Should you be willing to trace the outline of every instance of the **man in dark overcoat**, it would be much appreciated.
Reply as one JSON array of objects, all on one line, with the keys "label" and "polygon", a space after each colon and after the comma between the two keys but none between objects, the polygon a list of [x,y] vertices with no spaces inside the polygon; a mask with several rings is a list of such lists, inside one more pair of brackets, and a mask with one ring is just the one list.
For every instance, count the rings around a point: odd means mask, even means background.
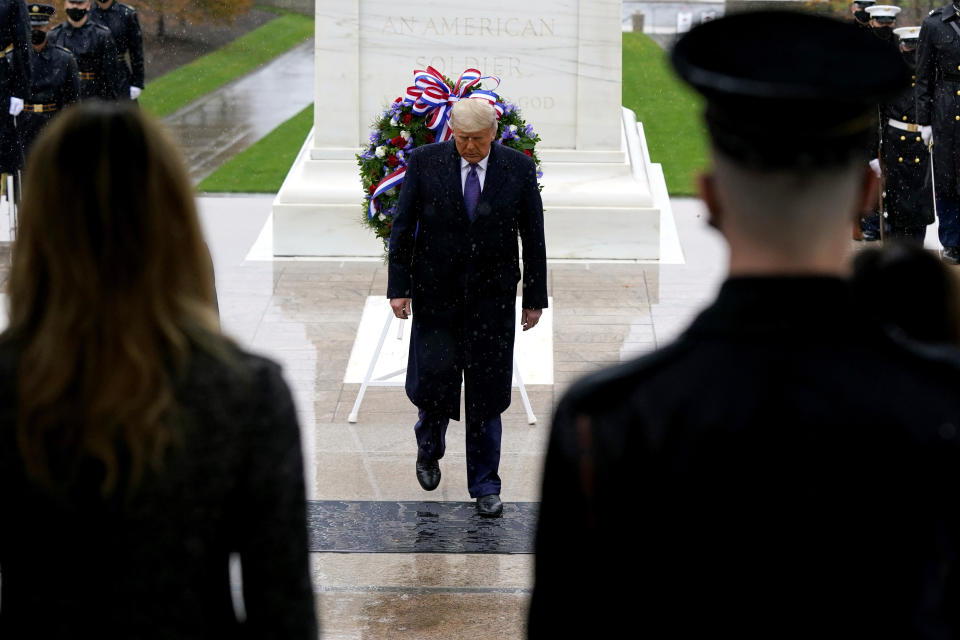
[{"label": "man in dark overcoat", "polygon": [[78,66],[80,81],[80,100],[95,98],[106,100],[116,100],[127,97],[121,95],[122,74],[115,42],[108,28],[90,20],[90,0],[66,0],[65,5],[67,20],[51,30],[48,35],[48,41],[52,44],[66,49],[74,55]]},{"label": "man in dark overcoat", "polygon": [[107,27],[110,31],[117,49],[119,80],[118,98],[122,99],[128,96],[132,100],[137,100],[144,88],[144,62],[142,32],[137,12],[133,7],[113,0],[97,0],[97,5],[91,9],[90,20]]},{"label": "man in dark overcoat", "polygon": [[924,127],[922,134],[925,141],[933,140],[933,175],[935,184],[939,239],[943,247],[942,258],[950,264],[960,264],[960,15],[960,0],[958,2],[932,11],[922,23],[919,39],[916,78],[918,124]]},{"label": "man in dark overcoat", "polygon": [[[877,180],[867,164],[864,141],[876,123],[876,107],[910,86],[910,72],[895,48],[853,25],[809,14],[772,11],[734,14],[693,29],[676,43],[671,59],[678,74],[705,97],[713,167],[699,181],[709,220],[729,245],[729,274],[716,299],[675,342],[649,355],[577,381],[556,408],[545,464],[529,625],[529,638],[960,638],[960,392],[960,352],[951,347],[920,346],[881,325],[856,306],[849,282],[849,227],[864,205],[876,198]],[[782,120],[793,124],[783,136],[770,134]],[[836,60],[870,60],[866,65],[842,66]]]},{"label": "man in dark overcoat", "polygon": [[396,317],[405,318],[412,314],[412,331],[406,381],[407,395],[420,412],[415,431],[418,447],[416,470],[418,481],[425,490],[434,490],[440,481],[439,462],[445,451],[445,434],[449,419],[459,420],[461,379],[465,390],[468,488],[482,516],[498,516],[502,513],[501,482],[498,472],[502,426],[500,415],[510,404],[516,324],[515,300],[521,276],[517,238],[522,241],[523,268],[522,329],[534,328],[547,305],[546,264],[542,207],[534,161],[526,155],[494,142],[497,132],[496,110],[485,100],[467,99],[454,104],[451,117],[454,139],[418,148],[410,155],[390,238],[388,296]]}]

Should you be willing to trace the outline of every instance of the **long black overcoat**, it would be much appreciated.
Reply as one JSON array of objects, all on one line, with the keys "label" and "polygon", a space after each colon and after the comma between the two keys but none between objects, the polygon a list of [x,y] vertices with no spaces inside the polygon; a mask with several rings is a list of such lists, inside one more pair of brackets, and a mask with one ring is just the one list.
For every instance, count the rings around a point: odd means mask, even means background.
[{"label": "long black overcoat", "polygon": [[951,5],[945,8],[932,11],[922,23],[918,48],[918,59],[916,72],[917,108],[918,125],[932,125],[934,140],[933,154],[935,183],[938,193],[960,194],[960,114],[960,36],[950,23],[960,25]]},{"label": "long black overcoat", "polygon": [[960,354],[948,347],[922,347],[886,331],[858,312],[845,283],[837,278],[733,278],[724,284],[718,298],[674,344],[643,358],[594,375],[572,386],[556,410],[545,464],[529,638],[543,638],[960,638],[960,408]]},{"label": "long black overcoat", "polygon": [[11,172],[23,166],[23,153],[13,117],[9,115],[10,97],[18,97],[26,101],[29,97],[31,72],[30,67],[30,31],[26,6],[23,0],[0,0],[0,51],[6,52],[0,62],[0,172]]},{"label": "long black overcoat", "polygon": [[522,240],[523,270],[523,308],[540,309],[547,307],[546,264],[542,207],[534,162],[524,154],[496,144],[492,145],[484,185],[473,222],[469,222],[463,198],[459,155],[453,140],[421,147],[411,154],[394,219],[389,249],[388,298],[412,297],[412,333],[406,381],[407,395],[416,406],[459,420],[461,378],[465,382],[467,415],[481,419],[503,412],[510,405],[513,347],[518,320],[514,305],[520,275],[518,236]]}]

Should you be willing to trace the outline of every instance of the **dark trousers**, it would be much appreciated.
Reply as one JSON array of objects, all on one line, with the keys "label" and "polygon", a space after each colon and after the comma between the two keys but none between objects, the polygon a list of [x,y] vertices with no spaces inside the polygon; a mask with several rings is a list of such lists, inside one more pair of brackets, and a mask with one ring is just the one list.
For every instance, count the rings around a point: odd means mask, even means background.
[{"label": "dark trousers", "polygon": [[936,195],[939,240],[944,247],[960,247],[960,197],[955,193],[938,193]]},{"label": "dark trousers", "polygon": [[[478,498],[486,495],[499,494],[501,490],[501,480],[498,474],[500,455],[502,427],[500,414],[481,420],[469,415],[466,419],[466,456],[468,483],[468,489],[471,497]],[[420,409],[418,421],[414,428],[418,446],[418,459],[431,460],[440,460],[445,452],[445,437],[449,418]]]}]

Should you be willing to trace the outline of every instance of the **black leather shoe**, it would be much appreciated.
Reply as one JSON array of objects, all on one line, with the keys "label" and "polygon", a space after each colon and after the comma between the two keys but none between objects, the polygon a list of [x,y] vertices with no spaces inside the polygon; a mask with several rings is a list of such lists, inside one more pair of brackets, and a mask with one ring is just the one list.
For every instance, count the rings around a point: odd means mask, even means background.
[{"label": "black leather shoe", "polygon": [[477,498],[477,506],[478,512],[481,516],[490,517],[496,517],[501,515],[503,510],[503,504],[498,494],[492,494]]},{"label": "black leather shoe", "polygon": [[956,247],[944,247],[941,254],[942,260],[945,264],[955,265],[960,264],[960,248]]},{"label": "black leather shoe", "polygon": [[441,478],[441,473],[438,461],[434,460],[432,461],[422,460],[418,458],[416,464],[416,473],[417,479],[420,485],[424,490],[429,491],[436,489],[440,482]]},{"label": "black leather shoe", "polygon": [[879,241],[880,239],[880,235],[878,230],[869,230],[862,230],[862,241],[868,242]]}]

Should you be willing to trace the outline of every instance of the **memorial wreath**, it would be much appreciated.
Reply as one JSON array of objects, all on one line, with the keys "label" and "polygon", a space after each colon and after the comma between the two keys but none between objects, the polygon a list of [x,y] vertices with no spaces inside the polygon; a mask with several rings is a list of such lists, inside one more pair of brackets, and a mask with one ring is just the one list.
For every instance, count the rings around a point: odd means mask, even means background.
[{"label": "memorial wreath", "polygon": [[[535,145],[541,140],[532,127],[523,120],[517,105],[504,101],[496,91],[500,83],[499,77],[484,76],[476,69],[467,69],[454,83],[431,66],[426,70],[415,71],[413,86],[408,87],[404,97],[399,97],[377,118],[372,127],[368,146],[357,158],[364,190],[363,221],[388,248],[393,218],[406,168],[406,157],[413,149],[426,144],[445,141],[453,137],[449,124],[450,110],[454,103],[462,99],[484,99],[492,105],[498,114],[498,130],[495,142],[522,152],[532,158],[538,167],[537,176],[542,177]],[[483,89],[482,82],[490,80],[494,85],[491,89]]]}]

